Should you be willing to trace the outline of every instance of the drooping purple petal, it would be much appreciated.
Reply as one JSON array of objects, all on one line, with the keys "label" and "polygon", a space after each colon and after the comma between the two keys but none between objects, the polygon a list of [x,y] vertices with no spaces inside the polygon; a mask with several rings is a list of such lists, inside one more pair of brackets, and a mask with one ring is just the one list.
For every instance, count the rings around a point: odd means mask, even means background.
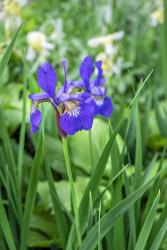
[{"label": "drooping purple petal", "polygon": [[38,102],[40,101],[44,101],[49,99],[49,97],[47,93],[39,93],[35,94],[31,94],[28,96],[30,100]]},{"label": "drooping purple petal", "polygon": [[79,106],[81,107],[80,120],[82,125],[82,129],[86,130],[90,130],[92,128],[94,116],[94,108],[92,104],[92,102],[88,102],[90,103],[83,103]]},{"label": "drooping purple petal", "polygon": [[98,100],[94,99],[95,105],[95,114],[104,116],[105,117],[110,117],[113,111],[113,105],[111,99],[107,96],[102,100]]},{"label": "drooping purple petal", "polygon": [[90,56],[86,56],[82,62],[80,66],[80,75],[84,82],[86,86],[87,91],[90,91],[90,78],[93,72],[94,61],[93,60]]},{"label": "drooping purple petal", "polygon": [[72,135],[79,131],[80,130],[90,130],[92,126],[93,122],[94,114],[94,110],[92,105],[88,103],[80,103],[78,106],[71,110],[63,114],[60,119],[60,125],[61,127],[67,134]]},{"label": "drooping purple petal", "polygon": [[63,59],[62,64],[64,71],[64,91],[66,94],[67,90],[67,62],[68,61],[64,60]]},{"label": "drooping purple petal", "polygon": [[98,73],[97,77],[95,81],[95,85],[98,86],[101,82],[101,81],[103,78],[102,61],[97,61],[96,63],[96,67],[98,71]]},{"label": "drooping purple petal", "polygon": [[42,113],[37,109],[33,107],[30,115],[31,131],[33,133],[37,132],[39,128],[40,124],[42,120]]},{"label": "drooping purple petal", "polygon": [[38,76],[37,74],[38,83],[39,87],[45,92],[49,95],[50,98],[54,99],[55,97],[55,90],[56,86],[57,78],[55,71],[51,64],[49,62],[45,62],[45,63],[41,65],[41,66],[38,70]]}]

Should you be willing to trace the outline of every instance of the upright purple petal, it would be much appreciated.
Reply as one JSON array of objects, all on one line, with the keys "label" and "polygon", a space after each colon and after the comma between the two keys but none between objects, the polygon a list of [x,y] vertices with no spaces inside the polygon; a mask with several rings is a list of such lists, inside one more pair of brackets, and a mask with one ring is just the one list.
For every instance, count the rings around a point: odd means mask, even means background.
[{"label": "upright purple petal", "polygon": [[101,82],[101,81],[103,78],[102,61],[97,61],[96,63],[96,67],[98,71],[98,73],[97,77],[95,81],[95,85],[98,86]]},{"label": "upright purple petal", "polygon": [[104,116],[105,117],[110,117],[113,111],[113,105],[111,99],[107,96],[102,100],[94,100],[95,102],[95,114]]},{"label": "upright purple petal", "polygon": [[45,92],[49,95],[50,98],[54,99],[55,97],[55,90],[56,86],[57,78],[55,71],[51,64],[49,62],[45,62],[45,63],[41,65],[41,66],[38,70],[38,76],[37,74],[38,83],[39,87]]},{"label": "upright purple petal", "polygon": [[38,131],[40,124],[42,120],[42,113],[37,109],[33,107],[31,112],[30,117],[31,129],[32,133],[34,133]]},{"label": "upright purple petal", "polygon": [[87,56],[86,56],[82,62],[80,66],[80,75],[84,82],[86,86],[86,88],[89,92],[90,90],[90,78],[93,72],[94,62],[92,58],[93,57]]},{"label": "upright purple petal", "polygon": [[62,64],[64,71],[64,91],[66,94],[67,90],[67,62],[68,61],[64,60],[63,59]]}]

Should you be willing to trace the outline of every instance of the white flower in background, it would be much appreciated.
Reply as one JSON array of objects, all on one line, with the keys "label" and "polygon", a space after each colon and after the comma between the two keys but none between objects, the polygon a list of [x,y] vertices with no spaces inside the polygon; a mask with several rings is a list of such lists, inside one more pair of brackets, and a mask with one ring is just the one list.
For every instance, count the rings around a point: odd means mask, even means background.
[{"label": "white flower in background", "polygon": [[121,72],[121,70],[123,62],[121,58],[118,59],[117,56],[118,48],[116,44],[116,42],[120,41],[124,36],[124,31],[120,31],[112,34],[104,35],[106,36],[101,36],[93,38],[88,41],[88,46],[94,48],[103,47],[103,51],[97,55],[97,60],[102,60],[103,64],[102,65],[103,70],[105,75],[109,77],[110,76],[113,74],[119,75]]},{"label": "white flower in background", "polygon": [[8,37],[9,39],[11,35],[10,33],[15,30],[21,25],[22,21],[21,14],[22,8],[26,5],[28,1],[26,0],[5,0],[0,3],[0,21],[2,21],[4,22],[4,26],[7,39]]},{"label": "white flower in background", "polygon": [[50,40],[53,41],[53,42],[58,44],[62,42],[64,37],[63,26],[63,22],[61,18],[59,18],[55,20],[50,20],[51,25],[52,23],[53,29],[53,30],[50,36]]},{"label": "white flower in background", "polygon": [[102,45],[105,46],[110,44],[110,46],[113,42],[118,41],[122,39],[124,35],[124,31],[118,31],[120,32],[116,32],[112,34],[110,34],[103,36],[96,37],[89,40],[88,39],[88,43],[87,43],[89,47],[96,48]]},{"label": "white flower in background", "polygon": [[112,75],[113,74],[118,75],[122,74],[121,73],[123,62],[122,58],[120,58],[120,57],[114,60],[114,59],[105,53],[99,53],[96,58],[97,60],[101,60],[103,64],[102,65],[103,70],[105,75],[108,77]]},{"label": "white flower in background", "polygon": [[150,18],[150,22],[151,26],[155,27],[156,26],[159,24],[163,23],[164,21],[164,13],[163,2],[162,0],[158,0],[156,3],[157,9],[153,12],[151,13]]},{"label": "white flower in background", "polygon": [[49,54],[50,50],[51,50],[55,47],[54,46],[52,43],[48,42],[47,38],[45,34],[46,33],[44,33],[40,31],[32,31],[27,34],[27,40],[28,46],[27,57],[26,55],[27,60],[31,61],[34,60],[37,55],[39,55],[41,60],[45,59]]}]

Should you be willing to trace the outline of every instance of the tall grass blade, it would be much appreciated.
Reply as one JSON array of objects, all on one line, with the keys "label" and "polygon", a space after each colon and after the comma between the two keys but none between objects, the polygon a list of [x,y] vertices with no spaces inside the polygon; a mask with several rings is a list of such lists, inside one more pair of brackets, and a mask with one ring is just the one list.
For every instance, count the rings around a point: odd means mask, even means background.
[{"label": "tall grass blade", "polygon": [[[138,189],[130,195],[123,200],[113,208],[101,218],[100,226],[101,230],[101,239],[106,235],[113,226],[116,220],[121,216],[128,211],[128,210],[143,194],[150,186],[154,181],[156,179],[154,178]],[[98,228],[99,226],[97,222],[93,227],[89,233],[85,238],[81,246],[81,250],[93,249],[97,246],[98,242],[97,243],[98,232]]]},{"label": "tall grass blade", "polygon": [[12,51],[14,46],[19,33],[23,25],[23,23],[18,29],[15,34],[12,40],[4,53],[0,63],[0,79],[6,66],[9,60],[12,53]]},{"label": "tall grass blade", "polygon": [[149,212],[147,217],[145,221],[141,231],[138,238],[135,248],[135,250],[141,250],[145,249],[146,244],[149,236],[149,234],[151,230],[153,223],[155,219],[156,212],[159,201],[160,196],[160,192],[159,192],[156,197]]},{"label": "tall grass blade", "polygon": [[51,172],[50,168],[46,165],[45,164],[45,169],[46,171],[49,188],[54,210],[55,218],[59,234],[60,234],[60,237],[63,249],[65,249],[68,236],[68,231],[69,231],[66,219],[64,213],[62,209],[62,205],[57,193],[54,182]]},{"label": "tall grass blade", "polygon": [[6,242],[9,248],[9,250],[16,250],[16,248],[13,236],[11,230],[10,226],[6,213],[3,203],[1,195],[0,197],[0,225],[3,233],[6,240]]},{"label": "tall grass blade", "polygon": [[40,134],[36,151],[35,157],[33,161],[28,188],[26,196],[25,207],[25,211],[24,209],[22,224],[21,233],[21,237],[20,250],[26,250],[27,248],[27,242],[29,230],[30,221],[32,213],[35,200],[36,191],[37,187],[40,170],[41,162],[42,164],[43,152],[43,139],[42,134]]},{"label": "tall grass blade", "polygon": [[156,236],[150,248],[150,250],[158,250],[165,234],[166,234],[167,228],[167,219],[165,219],[165,220]]}]

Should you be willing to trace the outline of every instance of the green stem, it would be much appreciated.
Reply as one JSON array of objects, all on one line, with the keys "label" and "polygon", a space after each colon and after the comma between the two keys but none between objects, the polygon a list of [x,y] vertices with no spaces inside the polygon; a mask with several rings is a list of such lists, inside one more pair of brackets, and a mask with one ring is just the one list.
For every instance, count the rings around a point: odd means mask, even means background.
[{"label": "green stem", "polygon": [[19,143],[18,160],[18,168],[19,186],[19,196],[20,210],[22,213],[22,207],[21,203],[22,199],[22,178],[23,172],[22,174],[23,169],[23,165],[24,151],[25,138],[26,122],[26,108],[27,90],[27,76],[26,71],[27,73],[25,61],[24,63],[24,79],[23,94],[23,98],[22,115],[22,123],[20,133]]},{"label": "green stem", "polygon": [[93,170],[94,169],[94,165],[93,154],[92,139],[92,133],[90,129],[89,131],[89,140],[90,154],[90,161],[92,169]]},{"label": "green stem", "polygon": [[71,169],[69,155],[67,141],[67,139],[63,138],[62,137],[63,148],[65,160],[67,172],[68,177],[70,186],[71,197],[72,201],[72,207],[73,205],[75,219],[76,229],[78,240],[78,244],[80,248],[81,245],[81,241],[80,228],[79,213],[77,205],[76,195],[74,183]]}]

